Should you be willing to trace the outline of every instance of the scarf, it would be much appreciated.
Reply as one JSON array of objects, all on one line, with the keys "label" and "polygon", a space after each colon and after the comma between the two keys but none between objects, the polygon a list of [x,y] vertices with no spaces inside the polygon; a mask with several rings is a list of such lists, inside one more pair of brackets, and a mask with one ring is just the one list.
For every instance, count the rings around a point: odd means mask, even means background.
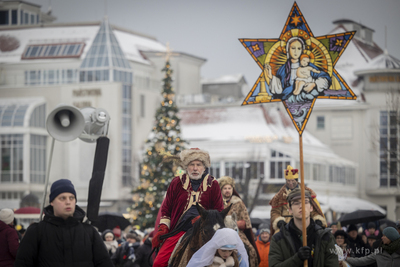
[{"label": "scarf", "polygon": [[390,242],[392,243],[386,244],[382,244],[382,249],[386,251],[391,255],[392,254],[398,250],[400,249],[400,238],[397,239],[397,240]]},{"label": "scarf", "polygon": [[224,261],[221,257],[217,256],[215,256],[213,260],[213,264],[211,266],[228,267],[233,267],[234,265],[234,260],[232,256],[230,256]]}]

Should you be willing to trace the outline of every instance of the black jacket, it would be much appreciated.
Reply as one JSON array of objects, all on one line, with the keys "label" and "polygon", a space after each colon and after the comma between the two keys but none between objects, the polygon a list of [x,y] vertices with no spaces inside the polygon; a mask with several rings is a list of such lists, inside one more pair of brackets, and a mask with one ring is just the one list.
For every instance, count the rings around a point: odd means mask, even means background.
[{"label": "black jacket", "polygon": [[[136,260],[136,254],[138,247],[139,249],[140,243],[138,242],[134,243],[130,243],[126,241],[119,246],[116,252],[112,255],[111,259],[113,263],[115,266],[128,267],[135,267],[134,263]],[[131,252],[130,248],[133,248],[133,253],[131,256],[130,252]]]},{"label": "black jacket", "polygon": [[153,262],[151,259],[151,266],[149,263],[149,257],[151,253],[152,249],[152,244],[150,239],[148,237],[143,244],[136,250],[136,261],[133,263],[135,264],[134,267],[151,267]]},{"label": "black jacket", "polygon": [[354,241],[352,238],[348,237],[348,247],[346,248],[350,249],[350,256],[353,257],[360,258],[358,257],[363,257],[371,253],[371,247],[370,249],[369,245],[365,244],[361,236],[357,235],[356,239]]},{"label": "black jacket", "polygon": [[66,220],[59,217],[54,216],[53,207],[50,205],[45,208],[45,216],[43,221],[31,225],[22,240],[19,248],[14,266],[17,267],[31,266],[66,267],[89,267],[93,266],[100,267],[112,267],[113,265],[107,252],[104,244],[98,232],[89,224],[82,223],[85,213],[82,209],[76,206],[74,215]]}]

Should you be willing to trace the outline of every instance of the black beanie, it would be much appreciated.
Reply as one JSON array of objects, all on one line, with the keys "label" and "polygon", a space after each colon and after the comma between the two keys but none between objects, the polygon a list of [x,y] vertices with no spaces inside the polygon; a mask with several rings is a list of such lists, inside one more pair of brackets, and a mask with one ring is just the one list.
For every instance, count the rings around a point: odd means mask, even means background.
[{"label": "black beanie", "polygon": [[354,230],[357,231],[357,229],[356,225],[352,224],[350,225],[349,226],[347,230],[347,234],[348,233]]},{"label": "black beanie", "polygon": [[49,198],[49,202],[51,203],[59,194],[64,193],[70,193],[74,195],[76,199],[76,192],[73,185],[71,181],[67,179],[61,179],[54,182],[51,187]]}]

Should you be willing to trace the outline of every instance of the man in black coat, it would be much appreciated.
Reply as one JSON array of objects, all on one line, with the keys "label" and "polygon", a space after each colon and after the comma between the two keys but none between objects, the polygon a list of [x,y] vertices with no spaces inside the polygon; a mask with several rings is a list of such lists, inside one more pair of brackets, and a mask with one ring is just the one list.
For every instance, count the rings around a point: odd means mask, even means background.
[{"label": "man in black coat", "polygon": [[[362,236],[358,235],[357,227],[353,224],[349,225],[349,226],[347,230],[348,236],[348,249],[350,253],[349,256],[357,258],[360,258],[368,255],[372,252],[372,248],[362,240]],[[369,264],[368,267],[370,267]]]},{"label": "man in black coat", "polygon": [[45,215],[43,221],[33,224],[28,228],[24,237],[21,242],[17,255],[14,267],[35,266],[58,266],[89,267],[93,266],[98,267],[113,267],[112,263],[103,241],[97,231],[91,225],[82,223],[85,213],[80,207],[76,205],[76,193],[73,185],[70,180],[62,179],[52,183],[49,199],[50,205],[46,207],[44,211]]},{"label": "man in black coat", "polygon": [[149,263],[149,257],[152,251],[152,237],[148,236],[150,237],[147,237],[142,245],[140,245],[136,251],[136,260],[134,263],[134,267],[152,267],[153,260],[151,258]]}]

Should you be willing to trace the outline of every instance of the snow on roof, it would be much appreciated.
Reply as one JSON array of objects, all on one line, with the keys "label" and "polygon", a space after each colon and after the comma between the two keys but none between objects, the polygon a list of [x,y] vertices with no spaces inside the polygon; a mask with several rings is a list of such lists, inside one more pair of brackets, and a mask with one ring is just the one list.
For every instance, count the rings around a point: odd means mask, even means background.
[{"label": "snow on roof", "polygon": [[[37,27],[21,27],[13,29],[8,28],[0,31],[0,35],[16,37],[21,45],[15,50],[7,52],[0,51],[0,62],[15,63],[21,61],[21,57],[27,45],[32,44],[64,43],[73,42],[85,42],[85,48],[81,58],[82,59],[85,57],[96,35],[100,28],[100,21],[99,23],[75,24],[62,24],[40,25]],[[164,45],[152,38],[139,35],[132,32],[124,31],[119,28],[114,29],[114,33],[127,59],[132,61],[149,64],[148,60],[144,59],[140,54],[139,50],[167,51]]]},{"label": "snow on roof", "polygon": [[375,210],[379,211],[384,214],[387,212],[379,206],[369,201],[354,197],[333,196],[319,195],[318,194],[317,198],[321,206],[321,208],[324,213],[330,210],[334,211],[338,213],[348,213],[353,212],[357,210]]},{"label": "snow on roof", "polygon": [[368,63],[362,66],[355,70],[355,71],[366,70],[387,69],[400,69],[400,60],[390,55],[389,55],[387,50],[384,50],[386,51],[382,54],[378,56]]},{"label": "snow on roof", "polygon": [[245,77],[244,76],[243,74],[234,74],[232,75],[225,75],[215,78],[206,78],[202,79],[201,83],[204,84],[217,84],[232,83],[236,83],[240,82],[241,79]]}]

